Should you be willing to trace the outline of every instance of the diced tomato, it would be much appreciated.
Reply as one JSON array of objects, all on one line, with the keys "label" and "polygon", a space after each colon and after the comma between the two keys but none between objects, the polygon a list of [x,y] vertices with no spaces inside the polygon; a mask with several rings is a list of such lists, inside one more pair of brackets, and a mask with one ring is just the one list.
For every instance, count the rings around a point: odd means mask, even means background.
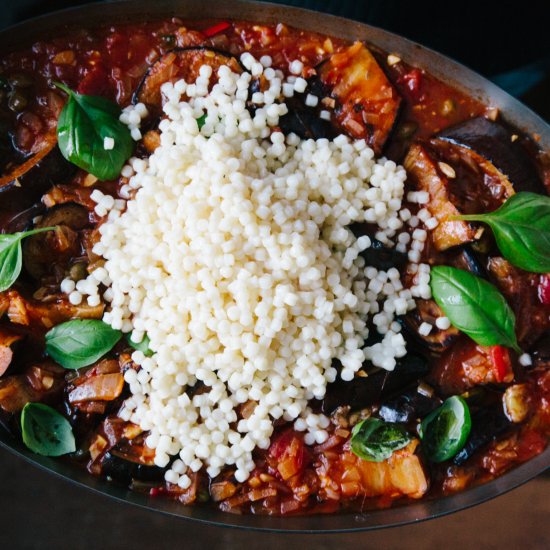
[{"label": "diced tomato", "polygon": [[509,351],[506,347],[498,345],[490,347],[490,354],[493,364],[495,377],[495,381],[499,383],[512,381],[513,377],[513,371]]},{"label": "diced tomato", "polygon": [[422,73],[420,69],[416,68],[406,73],[399,78],[399,81],[404,84],[410,93],[411,98],[416,102],[420,101],[422,98]]},{"label": "diced tomato", "polygon": [[84,77],[78,85],[77,92],[82,94],[98,96],[105,96],[109,97],[112,96],[112,88],[108,74],[102,67],[97,66],[90,70]]},{"label": "diced tomato", "polygon": [[283,480],[286,480],[302,471],[305,466],[308,459],[309,458],[302,437],[292,430],[287,430],[281,434],[274,440],[269,449],[269,456],[276,460],[276,468],[278,473]]},{"label": "diced tomato", "polygon": [[545,448],[548,440],[540,433],[534,430],[528,430],[521,434],[517,451],[517,457],[520,462],[523,462],[541,453]]},{"label": "diced tomato", "polygon": [[543,305],[550,306],[550,274],[544,274],[540,276],[538,288],[538,296],[540,301]]},{"label": "diced tomato", "polygon": [[230,27],[230,23],[225,21],[224,21],[207,28],[201,32],[207,37],[211,37],[216,35],[224,31]]}]

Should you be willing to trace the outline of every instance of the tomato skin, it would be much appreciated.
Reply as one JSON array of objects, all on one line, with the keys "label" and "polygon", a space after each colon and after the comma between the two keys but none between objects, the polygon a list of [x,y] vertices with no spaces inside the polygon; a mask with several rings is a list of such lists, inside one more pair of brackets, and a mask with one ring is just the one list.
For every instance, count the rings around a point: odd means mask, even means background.
[{"label": "tomato skin", "polygon": [[211,37],[216,35],[226,30],[230,27],[230,23],[226,21],[224,21],[210,27],[202,31],[203,34],[207,37]]},{"label": "tomato skin", "polygon": [[550,306],[550,274],[544,274],[540,276],[538,288],[538,296],[541,303],[546,306]]},{"label": "tomato skin", "polygon": [[309,460],[309,455],[305,447],[302,437],[293,430],[289,429],[281,433],[272,443],[268,451],[269,456],[272,460],[274,468],[278,476],[285,480],[293,476],[302,472]]},{"label": "tomato skin", "polygon": [[412,99],[416,102],[421,101],[423,97],[422,88],[422,73],[420,69],[416,68],[401,76],[399,80],[401,83],[405,85]]},{"label": "tomato skin", "polygon": [[497,345],[495,346],[491,346],[490,350],[490,354],[493,364],[495,376],[495,381],[499,383],[510,382],[513,378],[513,370],[509,350],[503,346]]}]

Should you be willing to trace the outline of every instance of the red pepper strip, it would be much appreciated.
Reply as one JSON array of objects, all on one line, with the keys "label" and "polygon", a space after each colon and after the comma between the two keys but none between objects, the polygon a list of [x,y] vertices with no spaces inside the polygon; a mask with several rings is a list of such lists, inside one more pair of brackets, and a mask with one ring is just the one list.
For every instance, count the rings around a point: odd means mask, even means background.
[{"label": "red pepper strip", "polygon": [[225,21],[214,25],[202,31],[203,34],[207,37],[211,37],[224,31],[230,27],[230,23],[226,21]]},{"label": "red pepper strip", "polygon": [[540,301],[543,305],[550,306],[550,274],[544,274],[540,276],[540,281],[538,287],[538,296]]},{"label": "red pepper strip", "polygon": [[499,383],[510,381],[510,376],[513,375],[512,366],[509,351],[506,347],[498,345],[490,347],[490,357],[491,357],[495,373],[495,380]]}]

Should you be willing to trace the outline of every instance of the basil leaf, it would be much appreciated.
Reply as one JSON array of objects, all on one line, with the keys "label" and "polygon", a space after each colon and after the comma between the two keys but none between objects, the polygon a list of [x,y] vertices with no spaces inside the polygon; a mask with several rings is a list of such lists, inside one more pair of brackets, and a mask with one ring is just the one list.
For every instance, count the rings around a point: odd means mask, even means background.
[{"label": "basil leaf", "polygon": [[351,449],[354,454],[365,460],[375,462],[380,462],[391,457],[393,452],[405,447],[413,439],[400,424],[388,423],[376,418],[368,418],[353,427],[351,441]]},{"label": "basil leaf", "polygon": [[70,424],[66,418],[49,406],[39,403],[27,403],[22,411],[21,418],[22,439],[25,445],[32,451],[38,454],[46,456],[59,456],[74,452],[76,449],[75,438]]},{"label": "basil leaf", "polygon": [[198,118],[196,119],[199,130],[202,129],[202,128],[206,122],[207,115],[205,113]]},{"label": "basil leaf", "polygon": [[[68,94],[69,98],[60,115],[57,128],[58,143],[63,156],[70,162],[94,175],[101,180],[111,180],[118,177],[125,162],[132,155],[134,144],[129,128],[119,121],[120,110],[117,105],[104,98],[79,94],[74,92],[62,84],[55,84]],[[113,138],[115,143],[114,148],[108,151],[104,147],[104,137]]]},{"label": "basil leaf", "polygon": [[21,241],[26,237],[35,234],[53,230],[52,226],[14,234],[0,234],[0,292],[4,291],[11,287],[17,279],[22,269],[22,252]]},{"label": "basil leaf", "polygon": [[484,346],[501,345],[512,348],[521,354],[515,334],[515,317],[513,311],[497,288],[483,279],[463,270],[446,266],[436,266],[431,269],[431,279],[430,284],[433,298],[454,326],[466,334],[477,343]]},{"label": "basil leaf", "polygon": [[458,396],[449,397],[438,409],[431,412],[421,423],[419,427],[419,434],[421,438],[424,452],[429,459],[434,462],[442,462],[453,457],[464,447],[471,430],[471,418],[469,408],[464,399]]},{"label": "basil leaf", "polygon": [[512,264],[529,272],[544,273],[550,272],[550,197],[528,192],[521,192],[512,196],[497,210],[492,213],[457,216],[456,219],[484,222],[491,227],[498,247],[503,256]]},{"label": "basil leaf", "polygon": [[75,319],[56,326],[46,334],[46,352],[58,363],[66,369],[78,369],[94,363],[111,350],[120,339],[122,335],[120,331],[113,329],[101,320],[87,320]]},{"label": "basil leaf", "polygon": [[143,353],[146,357],[150,357],[153,355],[153,351],[149,348],[150,342],[149,336],[145,335],[140,343],[136,343],[132,341],[131,334],[129,334],[126,338],[129,345],[134,349]]}]

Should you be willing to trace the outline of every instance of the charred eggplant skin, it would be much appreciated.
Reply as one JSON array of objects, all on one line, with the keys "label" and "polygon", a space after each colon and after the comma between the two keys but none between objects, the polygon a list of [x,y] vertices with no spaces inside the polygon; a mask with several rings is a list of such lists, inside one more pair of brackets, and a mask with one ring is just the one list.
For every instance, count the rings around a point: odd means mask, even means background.
[{"label": "charred eggplant skin", "polygon": [[511,428],[512,424],[505,415],[502,406],[496,406],[492,408],[482,408],[476,413],[472,415],[472,428],[470,434],[466,443],[462,450],[454,457],[453,463],[457,465],[462,465],[476,453],[480,449],[491,441]]},{"label": "charred eggplant skin", "polygon": [[[37,202],[41,197],[52,185],[65,183],[76,174],[77,168],[73,165],[64,159],[57,145],[56,145],[34,164],[31,164],[28,170],[20,176],[8,182],[9,177],[0,178],[6,182],[3,186],[0,182],[0,201],[5,204],[17,204],[19,209],[28,208]],[[30,164],[31,159],[27,160]]]},{"label": "charred eggplant skin", "polygon": [[510,180],[516,192],[525,191],[537,193],[545,193],[545,188],[531,160],[518,139],[514,137],[514,133],[501,123],[492,121],[483,117],[476,117],[446,129],[437,134],[437,138],[473,150],[489,161]]},{"label": "charred eggplant skin", "polygon": [[288,108],[288,113],[281,117],[279,121],[279,126],[285,135],[294,133],[303,139],[319,139],[324,138],[331,139],[336,136],[336,131],[329,121],[324,120],[320,118],[315,110],[305,105],[304,97],[295,96],[287,99],[286,103]]},{"label": "charred eggplant skin", "polygon": [[385,397],[391,395],[408,384],[426,375],[429,370],[427,362],[422,356],[410,353],[398,362],[393,372],[379,371],[367,377],[356,377],[347,383],[339,379],[328,386],[325,397],[322,402],[322,411],[328,415],[341,405],[349,405],[353,411],[373,405]]},{"label": "charred eggplant skin", "polygon": [[392,422],[409,423],[424,417],[441,405],[441,400],[434,396],[428,396],[423,394],[418,391],[418,385],[415,383],[395,396],[383,402],[380,407],[379,412],[380,417],[387,422]]},{"label": "charred eggplant skin", "polygon": [[149,466],[132,462],[121,458],[107,451],[101,463],[102,469],[102,473],[116,482],[126,485],[130,484],[133,479],[143,481],[162,481],[164,472],[161,468],[154,466]]},{"label": "charred eggplant skin", "polygon": [[[45,227],[66,226],[75,231],[79,231],[90,226],[89,212],[85,206],[72,202],[55,205],[45,212],[40,221],[36,226],[38,228]],[[52,263],[51,252],[45,244],[44,234],[40,234],[28,238],[23,245],[23,260],[26,271],[35,279],[39,280],[49,269]]]}]

